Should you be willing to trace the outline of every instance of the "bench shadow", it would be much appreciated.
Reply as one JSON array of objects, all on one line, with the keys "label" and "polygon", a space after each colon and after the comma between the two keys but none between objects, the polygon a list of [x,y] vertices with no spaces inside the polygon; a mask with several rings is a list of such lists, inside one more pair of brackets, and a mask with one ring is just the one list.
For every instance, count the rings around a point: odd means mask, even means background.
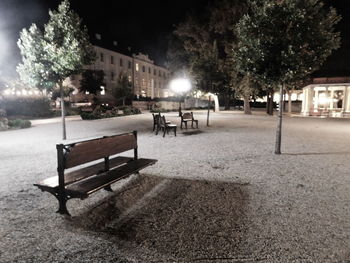
[{"label": "bench shadow", "polygon": [[192,131],[186,131],[182,132],[183,135],[188,136],[195,135],[203,133],[203,131],[199,130],[194,130]]},{"label": "bench shadow", "polygon": [[220,258],[229,259],[245,253],[241,250],[249,220],[246,215],[247,208],[249,201],[248,184],[240,184],[223,182],[199,181],[180,179],[167,179],[159,177],[141,176],[134,185],[113,196],[106,199],[88,211],[72,219],[73,226],[104,233],[105,238],[114,241],[118,247],[133,248],[137,247],[169,259],[183,260],[187,262],[218,259]]}]

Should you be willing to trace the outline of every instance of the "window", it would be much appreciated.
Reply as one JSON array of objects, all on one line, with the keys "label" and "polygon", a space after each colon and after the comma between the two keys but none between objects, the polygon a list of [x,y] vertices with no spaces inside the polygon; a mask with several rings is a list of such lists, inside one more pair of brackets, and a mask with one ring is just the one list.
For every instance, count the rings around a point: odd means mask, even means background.
[{"label": "window", "polygon": [[110,63],[113,64],[114,64],[114,56],[111,56],[111,58]]},{"label": "window", "polygon": [[137,63],[136,62],[135,67],[136,71],[139,71],[139,64]]},{"label": "window", "polygon": [[166,78],[166,74],[167,73],[163,72],[163,77]]},{"label": "window", "polygon": [[149,66],[149,70],[148,71],[150,75],[151,73],[151,68]]},{"label": "window", "polygon": [[100,61],[103,62],[104,62],[104,54],[102,53],[100,53]]},{"label": "window", "polygon": [[88,95],[90,94],[89,91],[85,91],[85,94]]},{"label": "window", "polygon": [[114,71],[111,71],[111,80],[114,81],[115,76]]},{"label": "window", "polygon": [[159,75],[161,78],[161,71],[159,69]]},{"label": "window", "polygon": [[101,88],[100,94],[103,95],[105,95],[105,87],[103,86],[99,87]]},{"label": "window", "polygon": [[142,66],[142,71],[145,72],[145,66]]},{"label": "window", "polygon": [[123,67],[123,60],[124,59],[120,58],[120,67]]},{"label": "window", "polygon": [[132,78],[129,74],[128,79],[129,80],[127,81],[132,82]]},{"label": "window", "polygon": [[154,75],[156,75],[156,69],[154,69]]},{"label": "window", "polygon": [[131,69],[131,61],[128,61],[128,69]]}]

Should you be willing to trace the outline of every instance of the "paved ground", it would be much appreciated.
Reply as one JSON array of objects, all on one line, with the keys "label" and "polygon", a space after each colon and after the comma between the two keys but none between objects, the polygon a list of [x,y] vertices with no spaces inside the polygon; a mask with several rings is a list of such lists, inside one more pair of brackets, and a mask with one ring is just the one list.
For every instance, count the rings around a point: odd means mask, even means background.
[{"label": "paved ground", "polygon": [[[132,177],[114,185],[114,194],[100,191],[84,201],[70,199],[68,206],[72,214],[71,218],[54,214],[58,203],[50,194],[40,192],[32,184],[55,173],[56,165],[55,143],[60,142],[61,131],[59,123],[38,124],[29,129],[0,132],[0,262],[350,262],[350,140],[350,121],[307,118],[285,118],[284,127],[282,155],[273,155],[276,123],[275,117],[258,114],[246,116],[239,112],[227,112],[211,115],[211,127],[205,128],[205,112],[195,112],[201,124],[198,132],[187,133],[180,132],[177,137],[171,135],[164,138],[151,133],[152,116],[148,114],[92,121],[71,120],[67,124],[67,133],[70,140],[77,140],[124,132],[135,129],[139,131],[139,153],[141,157],[155,158],[159,160],[157,164],[144,170],[140,177]],[[179,119],[175,113],[167,113],[168,118],[179,124]]]}]

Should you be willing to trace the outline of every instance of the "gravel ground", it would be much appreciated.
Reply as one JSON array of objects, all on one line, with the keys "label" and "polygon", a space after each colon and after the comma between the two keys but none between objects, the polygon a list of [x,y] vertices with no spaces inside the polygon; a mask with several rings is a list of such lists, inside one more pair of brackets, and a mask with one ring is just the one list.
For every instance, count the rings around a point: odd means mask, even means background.
[{"label": "gravel ground", "polygon": [[[139,157],[159,159],[156,164],[143,170],[140,176],[135,175],[113,185],[114,193],[100,191],[85,200],[70,200],[67,205],[73,217],[56,215],[57,201],[53,196],[36,188],[32,184],[55,174],[56,164],[55,144],[60,142],[60,123],[38,124],[29,129],[0,132],[0,139],[0,262],[341,262],[350,262],[350,140],[350,120],[337,120],[309,118],[285,118],[284,125],[282,155],[274,155],[276,118],[257,113],[247,117],[240,112],[224,112],[211,114],[211,127],[205,127],[205,112],[194,112],[199,120],[200,130],[179,131],[177,138],[170,134],[163,138],[152,133],[152,116],[148,113],[141,115],[91,121],[68,121],[67,126],[68,141],[73,141],[135,130],[139,131]],[[176,113],[167,113],[166,117],[179,125],[179,118]]]}]

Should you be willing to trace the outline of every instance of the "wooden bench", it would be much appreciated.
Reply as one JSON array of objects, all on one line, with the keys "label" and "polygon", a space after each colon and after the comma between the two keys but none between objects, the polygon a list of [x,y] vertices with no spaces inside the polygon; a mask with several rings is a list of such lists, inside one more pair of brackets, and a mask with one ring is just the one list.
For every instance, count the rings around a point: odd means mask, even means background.
[{"label": "wooden bench", "polygon": [[191,113],[185,113],[181,115],[181,130],[183,127],[183,123],[185,123],[185,127],[187,130],[187,122],[191,121],[191,127],[194,128],[193,125],[193,123],[196,123],[196,128],[198,128],[198,120],[195,120],[193,116],[193,112],[189,112]]},{"label": "wooden bench", "polygon": [[[118,135],[110,136],[68,144],[56,144],[58,163],[58,176],[54,176],[46,179],[41,182],[33,185],[39,187],[42,191],[46,191],[52,194],[58,199],[59,205],[58,213],[70,215],[65,204],[70,198],[76,198],[85,199],[91,194],[103,188],[108,191],[112,191],[110,185],[119,180],[125,177],[138,172],[142,169],[157,162],[155,159],[138,159],[137,131]],[[135,155],[133,157],[113,156],[132,149]],[[95,161],[101,159],[104,161],[88,165],[89,166],[69,171],[72,168]]]}]

